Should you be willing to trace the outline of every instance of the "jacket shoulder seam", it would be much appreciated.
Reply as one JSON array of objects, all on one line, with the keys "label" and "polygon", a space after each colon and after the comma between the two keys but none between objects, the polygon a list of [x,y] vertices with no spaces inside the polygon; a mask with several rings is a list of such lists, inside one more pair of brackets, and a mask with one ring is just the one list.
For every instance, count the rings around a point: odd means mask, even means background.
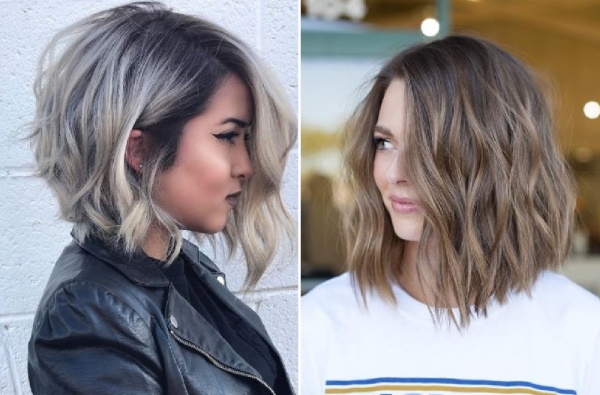
[{"label": "jacket shoulder seam", "polygon": [[[115,292],[100,282],[78,279],[79,273],[75,278],[62,284],[53,292],[52,299],[44,309],[41,315],[40,320],[35,331],[36,336],[41,326],[41,322],[48,319],[48,312],[56,303],[56,298],[65,292],[68,287],[86,284],[91,285],[98,289],[100,289],[109,294],[134,313],[138,317],[140,318],[146,328],[151,332],[151,327],[143,318],[142,314],[135,308],[125,301],[123,297],[120,296]],[[146,308],[145,310],[149,316],[151,321],[155,319]]]}]

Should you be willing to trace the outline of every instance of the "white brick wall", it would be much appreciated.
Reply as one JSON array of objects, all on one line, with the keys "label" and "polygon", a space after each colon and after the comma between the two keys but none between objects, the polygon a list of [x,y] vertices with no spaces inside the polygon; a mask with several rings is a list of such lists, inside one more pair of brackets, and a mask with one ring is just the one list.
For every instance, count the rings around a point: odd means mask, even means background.
[{"label": "white brick wall", "polygon": [[[33,116],[34,102],[31,88],[38,58],[52,35],[59,29],[96,11],[125,3],[117,0],[90,1],[76,0],[0,0],[0,152],[0,394],[30,394],[27,378],[27,344],[36,307],[54,262],[70,238],[69,234],[71,226],[56,219],[57,207],[51,194],[42,182],[29,176],[32,169],[32,154],[27,143],[19,140],[24,134],[25,125]],[[298,82],[297,77],[298,53],[298,6],[296,0],[164,0],[168,5],[178,12],[201,15],[218,23],[244,39],[258,50],[283,81],[293,103],[297,109]],[[293,382],[297,382],[297,296],[298,288],[297,261],[296,252],[278,256],[277,261],[253,292],[242,296],[262,317],[276,345],[282,354]],[[297,220],[298,202],[297,176],[298,149],[293,149],[287,169],[283,198]],[[220,265],[228,275],[228,284],[231,289],[238,289],[245,273],[240,260]]]}]

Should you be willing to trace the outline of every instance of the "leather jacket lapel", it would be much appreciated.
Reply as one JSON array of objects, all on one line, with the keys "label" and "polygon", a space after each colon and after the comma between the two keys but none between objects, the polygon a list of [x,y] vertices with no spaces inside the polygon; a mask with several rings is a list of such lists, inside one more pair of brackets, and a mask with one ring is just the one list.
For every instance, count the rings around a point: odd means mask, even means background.
[{"label": "leather jacket lapel", "polygon": [[[278,350],[273,344],[265,328],[255,312],[226,288],[224,284],[220,283],[217,278],[224,275],[211,261],[194,246],[192,245],[196,251],[200,254],[197,259],[193,259],[194,257],[189,255],[190,250],[183,249],[185,257],[190,260],[191,266],[194,272],[205,285],[212,292],[230,309],[252,327],[274,352],[283,366],[283,362]],[[289,382],[290,380],[286,370],[282,369],[286,381]],[[205,265],[205,260],[208,261],[209,265]]]},{"label": "leather jacket lapel", "polygon": [[210,359],[218,362],[228,367],[254,376],[260,377],[258,372],[241,358],[212,326],[209,322],[204,319],[172,286],[170,286],[168,296],[165,321],[166,321],[170,332],[179,340],[183,340],[186,345],[194,350],[203,354]]}]

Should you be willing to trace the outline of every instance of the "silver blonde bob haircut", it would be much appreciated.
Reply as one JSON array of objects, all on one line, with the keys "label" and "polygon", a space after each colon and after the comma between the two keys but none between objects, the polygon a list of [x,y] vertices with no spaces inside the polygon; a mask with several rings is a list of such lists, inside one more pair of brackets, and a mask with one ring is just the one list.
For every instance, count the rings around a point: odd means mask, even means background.
[{"label": "silver blonde bob haircut", "polygon": [[[181,250],[182,238],[178,222],[154,202],[156,177],[174,164],[184,124],[193,117],[202,114],[215,90],[228,75],[235,74],[245,81],[251,93],[254,107],[248,150],[254,173],[246,185],[237,207],[230,216],[223,232],[230,255],[240,245],[248,265],[247,286],[255,286],[281,243],[281,229],[292,239],[293,223],[279,195],[287,155],[297,136],[295,115],[283,88],[266,66],[245,43],[217,25],[196,17],[175,13],[156,2],[139,2],[99,12],[59,32],[52,40],[41,58],[34,88],[37,105],[30,138],[34,149],[38,175],[47,182],[58,201],[62,218],[74,224],[74,236],[79,240],[96,237],[132,253],[140,250],[151,223],[162,224],[171,233],[172,245],[167,258],[170,263]],[[151,148],[140,174],[127,166],[125,159],[126,143],[131,129],[138,129],[150,136]]]}]

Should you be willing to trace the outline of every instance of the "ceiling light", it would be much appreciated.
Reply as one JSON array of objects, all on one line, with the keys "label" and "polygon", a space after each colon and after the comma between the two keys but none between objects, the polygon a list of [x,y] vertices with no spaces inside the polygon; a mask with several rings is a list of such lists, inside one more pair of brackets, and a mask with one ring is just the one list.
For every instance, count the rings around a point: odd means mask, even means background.
[{"label": "ceiling light", "polygon": [[597,102],[593,101],[589,101],[584,105],[583,110],[585,116],[590,119],[595,119],[599,117],[600,115],[600,106]]},{"label": "ceiling light", "polygon": [[421,30],[424,35],[430,37],[436,36],[439,32],[440,28],[439,22],[436,19],[432,18],[426,18],[421,24]]}]

